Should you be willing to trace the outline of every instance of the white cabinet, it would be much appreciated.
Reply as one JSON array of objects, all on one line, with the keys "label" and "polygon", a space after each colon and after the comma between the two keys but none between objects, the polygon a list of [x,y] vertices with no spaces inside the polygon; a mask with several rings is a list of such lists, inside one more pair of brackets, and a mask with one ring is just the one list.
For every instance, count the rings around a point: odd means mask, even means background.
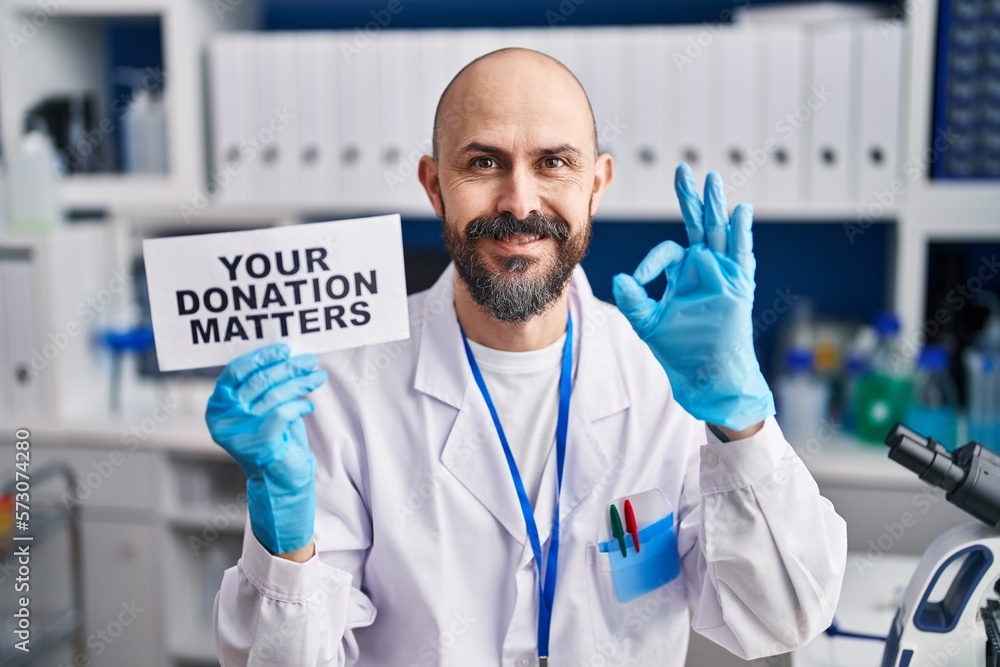
[{"label": "white cabinet", "polygon": [[131,667],[157,664],[161,654],[160,629],[163,625],[164,610],[160,608],[159,588],[170,585],[162,576],[162,570],[155,547],[156,529],[150,525],[95,521],[84,521],[82,533],[84,570],[86,634],[88,655],[94,663],[109,667]]},{"label": "white cabinet", "polygon": [[[32,429],[31,465],[36,471],[50,461],[61,461],[72,467],[79,483],[74,495],[80,499],[86,649],[90,664],[105,667],[212,667],[218,665],[212,631],[212,606],[224,571],[235,564],[240,555],[246,515],[245,480],[238,466],[198,430],[172,434],[161,431],[133,451],[119,443],[122,431],[110,423],[100,431],[63,433],[58,429]],[[67,608],[72,583],[65,564],[69,545],[67,534],[58,532],[39,544],[32,558],[32,600],[37,609]],[[13,470],[13,428],[0,429],[0,476]],[[75,664],[69,647],[46,655],[46,664]],[[11,596],[9,564],[0,563],[0,596]]]},{"label": "white cabinet", "polygon": [[[84,632],[87,655],[94,664],[110,667],[131,667],[157,664],[162,653],[160,634],[162,619],[158,589],[160,567],[155,542],[157,523],[153,508],[157,453],[142,451],[127,452],[61,437],[52,438],[32,431],[29,474],[49,462],[60,461],[68,465],[76,476],[78,485],[73,494],[81,503],[81,537],[83,572]],[[31,593],[34,606],[52,609],[67,606],[72,584],[66,565],[69,542],[66,532],[60,532],[38,543],[31,559]],[[7,474],[13,469],[12,429],[4,429],[0,450],[0,470]],[[61,654],[46,655],[49,664],[73,664],[73,657],[67,649]],[[30,505],[38,508],[43,491],[41,487],[33,493]],[[57,503],[66,499],[62,497],[50,499]],[[4,586],[5,596],[11,590]]]}]

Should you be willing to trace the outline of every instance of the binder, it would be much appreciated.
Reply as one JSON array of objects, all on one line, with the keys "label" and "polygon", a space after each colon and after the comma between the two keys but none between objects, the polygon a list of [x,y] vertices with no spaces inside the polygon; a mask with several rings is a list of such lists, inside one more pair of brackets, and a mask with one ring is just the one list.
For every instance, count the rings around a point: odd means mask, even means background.
[{"label": "binder", "polygon": [[[378,136],[380,120],[378,110],[380,102],[379,65],[379,45],[382,37],[376,34],[362,49],[338,49],[337,66],[339,70],[338,83],[338,98],[340,102],[339,125],[339,152],[338,159],[340,204],[349,207],[369,207],[381,191],[380,181],[381,173],[378,167],[377,155],[379,144]],[[338,44],[353,44],[354,35],[350,33],[337,33]]]},{"label": "binder", "polygon": [[874,200],[876,194],[890,189],[899,165],[898,140],[902,47],[902,25],[899,21],[885,22],[881,21],[876,24],[864,24],[859,27],[860,61],[858,144],[858,201],[863,205]]},{"label": "binder", "polygon": [[273,121],[276,131],[276,142],[278,150],[276,165],[279,187],[279,202],[286,204],[300,202],[301,173],[299,156],[300,146],[300,127],[302,111],[298,94],[297,59],[296,33],[289,32],[273,34],[277,78],[275,109],[267,112],[268,128]]},{"label": "binder", "polygon": [[425,154],[432,155],[432,146],[434,117],[439,100],[446,87],[458,70],[458,66],[454,61],[452,54],[457,41],[457,36],[454,30],[428,30],[419,32],[417,37],[420,60],[419,106],[417,113],[421,139],[421,148]]},{"label": "binder", "polygon": [[758,77],[759,71],[754,64],[756,43],[751,29],[738,27],[725,31],[720,37],[721,74],[719,78],[721,98],[719,109],[722,121],[720,150],[717,154],[717,166],[713,166],[721,175],[726,186],[727,203],[731,208],[740,202],[756,202],[761,178],[760,169],[767,157],[758,137],[758,101],[760,97]]},{"label": "binder", "polygon": [[[33,300],[37,296],[33,289],[33,264],[31,250],[0,252],[0,296],[4,321],[2,338],[6,338],[4,366],[4,394],[10,394],[11,417],[16,417],[23,422],[41,417],[44,411],[45,366],[48,362],[34,347],[33,343],[36,339],[34,321],[38,306]],[[40,342],[37,347],[44,351],[44,346]]]},{"label": "binder", "polygon": [[[248,125],[244,117],[257,107],[244,107],[246,96],[242,88],[249,83],[246,76],[245,59],[250,55],[252,35],[245,33],[234,33],[217,37],[209,43],[208,58],[209,80],[211,91],[211,118],[212,156],[208,190],[202,193],[221,203],[240,203],[246,200],[249,192],[249,180],[244,169],[245,154],[240,145],[245,138],[244,129]],[[203,203],[207,205],[209,197],[205,196],[205,200],[192,202],[196,206]]]},{"label": "binder", "polygon": [[584,50],[588,57],[586,68],[587,86],[597,131],[599,152],[612,154],[615,168],[614,180],[602,199],[602,207],[606,213],[620,211],[622,206],[631,201],[633,165],[630,159],[634,137],[634,128],[628,118],[631,105],[632,72],[625,67],[623,28],[596,28],[583,38],[590,46]]},{"label": "binder", "polygon": [[804,105],[803,91],[807,89],[803,64],[806,54],[806,33],[803,27],[789,24],[769,26],[756,31],[755,38],[760,56],[759,64],[762,75],[762,117],[759,126],[763,139],[761,143],[767,154],[767,159],[761,170],[760,187],[758,191],[759,203],[772,210],[789,209],[799,206],[805,197],[806,157],[804,151],[804,127],[796,128],[789,120],[796,123],[795,114]]},{"label": "binder", "polygon": [[705,29],[699,26],[695,28],[683,28],[677,32],[671,59],[677,73],[677,94],[673,97],[677,115],[676,129],[679,152],[677,162],[683,161],[688,163],[697,182],[702,184],[709,170],[718,170],[720,165],[711,164],[715,152],[712,148],[712,128],[719,128],[718,109],[712,98],[712,61],[719,49],[710,47],[698,49],[698,33]]},{"label": "binder", "polygon": [[322,206],[336,203],[340,193],[334,189],[337,147],[335,130],[338,123],[339,106],[337,100],[337,76],[336,59],[340,56],[331,32],[299,32],[296,37],[298,112],[298,143],[296,150],[300,178],[299,201],[306,206]]},{"label": "binder", "polygon": [[293,33],[259,33],[256,39],[258,85],[257,116],[250,132],[258,138],[261,148],[253,160],[258,181],[253,193],[257,199],[270,204],[286,204],[299,202],[299,144],[300,104],[297,91],[296,39]]},{"label": "binder", "polygon": [[397,208],[403,196],[401,190],[404,180],[400,174],[406,134],[403,123],[405,64],[407,56],[403,51],[399,32],[391,32],[383,35],[378,46],[379,51],[377,65],[379,73],[377,80],[380,89],[379,104],[373,111],[378,116],[379,128],[375,138],[375,160],[381,175],[374,185],[377,189],[377,201],[381,207]]},{"label": "binder", "polygon": [[279,81],[281,77],[279,41],[274,33],[258,33],[255,46],[258,97],[254,106],[257,112],[253,124],[249,129],[251,134],[257,137],[260,147],[256,156],[252,161],[257,178],[257,182],[251,194],[258,201],[272,205],[281,203],[284,186],[282,173],[287,162],[284,158],[281,136],[288,128],[279,133],[274,131],[269,125],[278,125],[270,121],[280,108]]},{"label": "binder", "polygon": [[854,200],[857,191],[856,170],[856,130],[853,117],[856,101],[854,67],[857,51],[856,32],[850,23],[841,22],[813,26],[810,31],[810,74],[804,94],[806,110],[801,115],[806,118],[807,127],[808,185],[808,204],[822,206],[837,206]]},{"label": "binder", "polygon": [[641,27],[634,30],[629,38],[631,57],[631,69],[634,73],[630,104],[634,138],[631,153],[627,158],[633,163],[630,177],[633,181],[631,189],[636,209],[647,211],[660,210],[665,207],[669,208],[673,192],[672,181],[677,152],[676,134],[671,130],[676,126],[676,106],[667,102],[673,99],[673,66],[668,57],[673,45],[665,36],[663,29],[656,27]]},{"label": "binder", "polygon": [[382,37],[378,62],[381,89],[379,109],[380,123],[378,153],[375,157],[379,163],[380,176],[377,181],[379,206],[390,208],[417,204],[421,195],[421,190],[417,176],[417,166],[422,153],[420,118],[412,112],[411,101],[419,97],[420,73],[418,59],[414,57],[418,51],[418,35],[409,31],[398,31],[386,34]]}]

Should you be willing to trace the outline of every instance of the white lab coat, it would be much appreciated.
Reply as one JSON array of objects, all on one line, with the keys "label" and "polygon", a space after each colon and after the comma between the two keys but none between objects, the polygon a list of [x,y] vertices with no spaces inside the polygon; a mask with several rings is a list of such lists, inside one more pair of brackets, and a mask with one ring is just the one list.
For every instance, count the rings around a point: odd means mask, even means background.
[{"label": "white lab coat", "polygon": [[[510,475],[489,413],[467,365],[453,304],[454,268],[447,269],[431,290],[410,297],[411,339],[322,356],[331,380],[313,395],[318,408],[306,421],[318,464],[315,539],[318,556],[301,565],[269,555],[247,529],[239,565],[226,571],[215,609],[217,644],[222,665],[524,666],[536,664],[536,623],[539,594],[534,558]],[[740,442],[722,443],[673,400],[665,372],[615,308],[594,298],[582,269],[577,269],[569,286],[577,354],[561,505],[561,536],[549,658],[553,665],[679,666],[684,664],[689,626],[746,659],[789,651],[828,627],[839,596],[846,559],[846,528],[770,417],[760,432]],[[671,582],[625,605],[615,598],[608,559],[595,545],[607,536],[606,505],[614,498],[659,488],[673,506],[682,573]],[[547,461],[535,514],[544,548],[550,536],[555,480],[555,454]]]}]

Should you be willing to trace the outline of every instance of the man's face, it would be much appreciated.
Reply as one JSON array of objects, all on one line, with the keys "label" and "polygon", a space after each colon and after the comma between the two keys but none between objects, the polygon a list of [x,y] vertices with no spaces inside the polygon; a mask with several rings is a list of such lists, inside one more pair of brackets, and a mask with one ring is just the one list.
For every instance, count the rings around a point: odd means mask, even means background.
[{"label": "man's face", "polygon": [[537,56],[501,55],[475,65],[450,89],[440,118],[438,159],[435,167],[439,192],[430,194],[443,220],[443,237],[459,273],[476,302],[501,321],[522,322],[542,312],[560,296],[572,272],[587,251],[591,228],[591,217],[604,187],[595,188],[596,157],[593,122],[585,97],[571,76],[550,63],[540,62]]}]

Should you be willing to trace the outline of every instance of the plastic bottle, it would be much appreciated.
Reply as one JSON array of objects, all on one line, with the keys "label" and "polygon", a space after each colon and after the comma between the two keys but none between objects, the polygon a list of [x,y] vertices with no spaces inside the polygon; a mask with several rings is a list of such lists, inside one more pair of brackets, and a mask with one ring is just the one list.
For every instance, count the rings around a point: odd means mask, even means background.
[{"label": "plastic bottle", "polygon": [[991,313],[983,329],[977,337],[974,345],[966,349],[963,355],[963,361],[966,373],[966,393],[968,408],[968,439],[977,441],[994,451],[1000,453],[1000,302],[993,293],[981,292],[982,297],[989,296]]},{"label": "plastic bottle", "polygon": [[954,449],[958,442],[957,424],[958,394],[957,388],[948,371],[949,359],[947,351],[942,345],[928,344],[919,353],[917,369],[914,375],[912,399],[904,419],[906,425],[925,436],[933,438],[950,450]]},{"label": "plastic bottle", "polygon": [[908,361],[901,348],[898,318],[892,314],[880,314],[873,323],[880,339],[873,354],[871,368],[859,378],[854,399],[854,412],[855,434],[863,441],[881,445],[892,426],[903,419],[910,400],[911,384]]},{"label": "plastic bottle", "polygon": [[828,384],[813,373],[813,353],[811,349],[793,348],[787,352],[785,360],[785,373],[776,381],[777,420],[786,439],[795,446],[801,446],[818,433],[821,422],[828,414],[830,392]]},{"label": "plastic bottle", "polygon": [[855,432],[854,405],[858,381],[871,367],[871,359],[878,342],[878,338],[873,326],[864,326],[858,332],[845,358],[843,369],[842,395],[840,405],[840,421],[842,426],[846,431],[851,433]]},{"label": "plastic bottle", "polygon": [[60,161],[48,135],[37,127],[28,131],[11,155],[8,173],[8,192],[11,230],[15,232],[33,233],[50,231],[58,225],[62,218],[57,189]]}]

